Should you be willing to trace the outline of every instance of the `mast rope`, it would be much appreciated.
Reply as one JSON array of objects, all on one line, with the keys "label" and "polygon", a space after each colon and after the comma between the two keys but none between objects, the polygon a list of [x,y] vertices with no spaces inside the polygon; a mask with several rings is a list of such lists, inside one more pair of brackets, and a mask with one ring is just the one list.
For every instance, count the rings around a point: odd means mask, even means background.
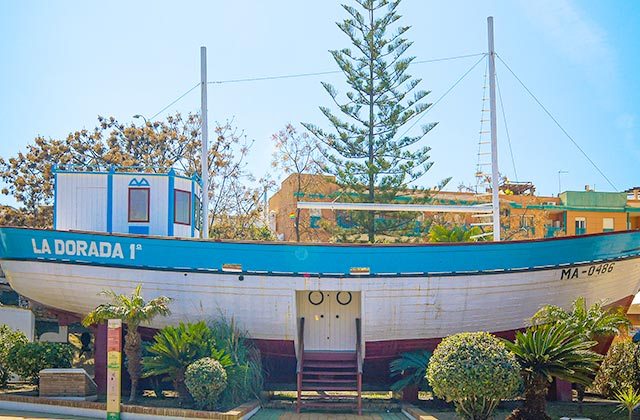
[{"label": "mast rope", "polygon": [[420,117],[415,120],[404,132],[400,137],[403,137],[426,115],[443,99],[472,71],[485,57],[487,54],[482,52],[482,57],[473,64],[450,88],[446,91],[433,103],[424,111]]},{"label": "mast rope", "polygon": [[512,164],[515,178],[515,181],[518,182],[519,180],[516,167],[514,156],[512,148],[512,144],[508,127],[507,120],[503,103],[497,72],[495,76],[496,80],[496,83],[499,101],[502,116],[505,129],[505,133],[508,141],[509,150]]},{"label": "mast rope", "polygon": [[519,83],[541,108],[551,119],[564,134],[574,145],[598,172],[609,184],[616,192],[618,189],[613,183],[579,145],[576,141],[564,128],[550,112],[531,91],[517,75],[513,71],[503,59],[496,53],[497,57]]}]

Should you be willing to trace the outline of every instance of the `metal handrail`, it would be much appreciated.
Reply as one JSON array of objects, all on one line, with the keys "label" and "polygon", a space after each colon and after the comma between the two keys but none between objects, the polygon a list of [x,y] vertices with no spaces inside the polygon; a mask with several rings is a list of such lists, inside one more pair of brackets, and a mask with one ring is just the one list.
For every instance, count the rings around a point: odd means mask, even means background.
[{"label": "metal handrail", "polygon": [[361,325],[361,321],[360,317],[355,319],[356,325],[356,353],[358,369],[358,373],[362,373],[363,365],[363,361],[361,345],[362,338]]},{"label": "metal handrail", "polygon": [[297,372],[299,373],[302,371],[304,355],[304,328],[305,318],[301,317],[299,321],[298,332],[298,353]]}]

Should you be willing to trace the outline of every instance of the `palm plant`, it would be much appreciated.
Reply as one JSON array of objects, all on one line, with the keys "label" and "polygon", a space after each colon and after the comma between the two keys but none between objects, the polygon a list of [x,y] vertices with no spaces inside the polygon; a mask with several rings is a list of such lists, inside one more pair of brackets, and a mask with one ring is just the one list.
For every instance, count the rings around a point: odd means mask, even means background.
[{"label": "palm plant", "polygon": [[546,408],[545,398],[549,385],[553,378],[557,378],[580,384],[588,384],[598,367],[601,356],[590,350],[595,343],[574,334],[572,330],[563,325],[555,324],[547,324],[528,328],[525,332],[518,332],[514,342],[504,341],[507,348],[514,353],[521,367],[521,372],[524,382],[524,403],[522,408],[514,410],[509,419],[524,419],[528,420],[551,419],[545,412]]},{"label": "palm plant", "polygon": [[211,357],[217,360],[226,368],[232,365],[230,357],[222,350],[215,350],[215,340],[211,331],[204,321],[196,323],[181,323],[177,326],[168,326],[159,331],[154,337],[154,342],[146,348],[147,354],[142,360],[144,377],[167,374],[172,381],[182,403],[186,402],[191,398],[184,381],[187,367],[192,363],[204,357]]},{"label": "palm plant", "polygon": [[[573,301],[571,310],[567,311],[555,305],[547,305],[541,308],[532,318],[532,324],[560,324],[564,325],[576,335],[582,336],[587,341],[594,341],[594,347],[597,343],[596,340],[618,335],[621,331],[630,327],[631,325],[629,320],[626,316],[622,307],[605,309],[602,301],[595,303],[587,308],[585,297],[579,297]],[[585,385],[577,383],[576,387],[581,410],[585,392]]]},{"label": "palm plant", "polygon": [[572,304],[571,310],[567,311],[555,305],[547,305],[541,308],[532,318],[533,324],[552,324],[559,323],[564,324],[576,334],[582,335],[588,340],[595,340],[602,338],[618,335],[623,329],[630,327],[630,322],[621,307],[604,309],[604,302],[597,302],[587,308],[585,297],[579,297]]},{"label": "palm plant", "polygon": [[450,229],[442,225],[433,225],[429,232],[429,242],[468,242],[476,240],[471,237],[483,233],[477,226],[475,226],[469,229],[462,227],[456,226]]},{"label": "palm plant", "polygon": [[402,353],[398,359],[393,360],[390,364],[390,370],[391,376],[403,376],[390,386],[393,391],[399,391],[408,386],[416,386],[424,390],[428,385],[426,379],[426,372],[432,353],[424,350]]},{"label": "palm plant", "polygon": [[631,386],[624,391],[619,391],[616,395],[616,399],[619,403],[619,405],[615,411],[623,411],[626,409],[628,413],[628,419],[632,420],[633,416],[633,412],[635,408],[640,402],[640,393],[637,393]]},{"label": "palm plant", "polygon": [[83,319],[83,325],[88,326],[100,323],[110,319],[121,319],[127,326],[127,331],[125,338],[124,350],[127,358],[127,367],[131,380],[131,389],[129,401],[132,402],[136,399],[138,383],[141,371],[141,354],[142,348],[141,339],[138,328],[142,323],[150,323],[152,319],[159,315],[165,316],[170,314],[169,306],[170,298],[161,296],[146,302],[141,295],[141,285],[137,285],[131,296],[123,294],[117,294],[112,290],[104,291],[99,293],[110,298],[112,302],[99,305]]}]

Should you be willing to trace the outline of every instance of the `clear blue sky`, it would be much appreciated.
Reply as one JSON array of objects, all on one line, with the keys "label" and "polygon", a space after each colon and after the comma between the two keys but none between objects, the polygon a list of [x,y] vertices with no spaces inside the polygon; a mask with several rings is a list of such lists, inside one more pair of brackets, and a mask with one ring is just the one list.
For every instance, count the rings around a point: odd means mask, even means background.
[{"label": "clear blue sky", "polygon": [[[95,127],[97,115],[112,116],[127,123],[135,113],[152,116],[199,81],[199,46],[208,46],[209,80],[215,80],[336,70],[328,50],[350,46],[334,23],[345,16],[339,2],[323,1],[108,1],[30,1],[4,0],[0,2],[0,156],[7,157],[23,149],[37,134],[58,139],[77,129]],[[486,16],[495,16],[496,50],[621,191],[640,183],[637,167],[640,160],[639,116],[640,110],[640,2],[633,0],[606,2],[592,0],[454,1],[447,2],[406,0],[400,5],[401,23],[413,26],[408,36],[414,43],[409,52],[419,60],[486,52]],[[270,135],[288,123],[311,122],[327,126],[317,106],[331,104],[319,82],[328,81],[342,89],[342,78],[338,75],[293,79],[209,86],[210,123],[233,118],[255,144],[250,161],[253,174],[260,176],[269,170]],[[583,189],[587,183],[599,190],[613,190],[515,81],[500,62],[497,67],[519,180],[535,182],[539,194],[557,194],[559,169],[569,173],[562,176],[562,189]],[[454,176],[449,188],[474,181],[484,67],[482,63],[422,120],[441,123],[423,140],[432,147],[433,168],[418,183],[432,187],[442,178]],[[414,65],[409,73],[424,80],[420,87],[432,91],[431,102],[444,93],[475,62],[476,58]],[[515,178],[501,117],[499,131],[501,172]],[[167,111],[199,111],[198,88]],[[0,197],[1,203],[14,203],[10,198]]]}]

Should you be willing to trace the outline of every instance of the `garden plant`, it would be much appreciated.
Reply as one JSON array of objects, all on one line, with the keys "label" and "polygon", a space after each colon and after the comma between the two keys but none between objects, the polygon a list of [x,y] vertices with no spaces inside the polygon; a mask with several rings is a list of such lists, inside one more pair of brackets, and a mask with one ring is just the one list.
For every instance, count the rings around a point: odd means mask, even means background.
[{"label": "garden plant", "polygon": [[640,383],[639,379],[640,369],[636,355],[638,350],[637,345],[629,340],[621,340],[613,343],[606,355],[596,375],[591,388],[596,392],[610,399],[615,399],[617,392],[631,388],[636,389],[640,389]]},{"label": "garden plant", "polygon": [[137,285],[131,296],[123,294],[117,294],[112,290],[100,292],[101,294],[110,298],[111,302],[100,305],[86,316],[82,323],[86,326],[101,323],[111,319],[120,319],[127,325],[127,332],[125,336],[124,350],[127,360],[127,370],[131,379],[131,389],[129,402],[135,401],[137,394],[138,383],[141,372],[141,361],[142,343],[138,328],[142,323],[150,323],[156,316],[167,316],[170,312],[169,307],[170,297],[160,296],[149,301],[145,301],[141,294],[141,285]]},{"label": "garden plant", "polygon": [[258,399],[263,388],[264,376],[260,352],[249,339],[248,334],[239,328],[233,318],[228,319],[221,316],[208,322],[216,343],[216,347],[230,357],[233,366],[227,366],[220,360],[227,372],[227,386],[222,392],[219,398],[219,405],[226,409],[234,407],[251,399]]},{"label": "garden plant", "polygon": [[629,387],[625,389],[616,393],[615,397],[619,404],[616,411],[622,411],[627,410],[628,416],[628,420],[632,420],[633,416],[633,412],[635,408],[640,402],[640,393],[636,392],[633,387]]},{"label": "garden plant", "polygon": [[0,388],[6,387],[10,374],[13,370],[7,360],[11,349],[15,346],[27,343],[27,337],[23,332],[14,330],[3,323],[0,327]]},{"label": "garden plant", "polygon": [[186,370],[185,377],[185,384],[195,401],[198,408],[211,410],[215,409],[218,401],[218,397],[227,386],[227,373],[225,369],[219,361],[209,357],[205,357],[190,364]]},{"label": "garden plant", "polygon": [[541,420],[550,418],[546,413],[546,402],[545,398],[550,384],[553,378],[557,378],[579,384],[589,384],[594,376],[602,357],[590,350],[595,342],[585,341],[583,336],[577,335],[567,326],[560,324],[547,324],[529,328],[524,332],[518,332],[514,342],[505,340],[506,346],[516,357],[521,367],[521,372],[524,382],[524,402],[522,407],[513,411],[507,419]]},{"label": "garden plant", "polygon": [[493,335],[483,332],[475,333],[461,333],[445,338],[434,351],[427,368],[427,378],[435,395],[455,404],[457,413],[464,419],[482,420],[491,418],[493,411],[502,399],[516,397],[521,386],[520,367],[514,355],[508,351],[504,343]]},{"label": "garden plant", "polygon": [[390,372],[392,377],[401,377],[391,385],[391,391],[400,391],[409,386],[414,386],[421,390],[430,390],[426,377],[427,369],[432,353],[423,349],[418,351],[402,353],[398,359],[393,360],[390,364]]},{"label": "garden plant", "polygon": [[215,350],[215,339],[210,329],[203,320],[197,323],[181,323],[177,326],[167,326],[160,330],[154,337],[154,341],[146,347],[147,356],[142,359],[144,377],[163,375],[168,375],[182,403],[189,402],[191,396],[185,384],[185,374],[188,366],[197,360],[207,357],[216,357],[226,368],[232,365],[230,357],[221,350]]},{"label": "garden plant", "polygon": [[[595,347],[599,340],[603,340],[617,335],[631,326],[630,322],[626,316],[622,307],[618,307],[605,309],[604,302],[599,301],[588,307],[584,297],[578,297],[572,304],[571,310],[567,311],[555,305],[544,305],[532,318],[533,325],[548,324],[558,324],[566,326],[574,335],[582,336],[585,341],[593,341]],[[576,387],[581,408],[584,397],[586,384],[577,383]]]},{"label": "garden plant", "polygon": [[13,372],[17,374],[24,379],[29,381],[37,385],[39,380],[39,373],[42,369],[55,368],[71,368],[75,351],[72,345],[65,343],[35,342],[24,342],[12,346],[8,353],[7,362]]}]

